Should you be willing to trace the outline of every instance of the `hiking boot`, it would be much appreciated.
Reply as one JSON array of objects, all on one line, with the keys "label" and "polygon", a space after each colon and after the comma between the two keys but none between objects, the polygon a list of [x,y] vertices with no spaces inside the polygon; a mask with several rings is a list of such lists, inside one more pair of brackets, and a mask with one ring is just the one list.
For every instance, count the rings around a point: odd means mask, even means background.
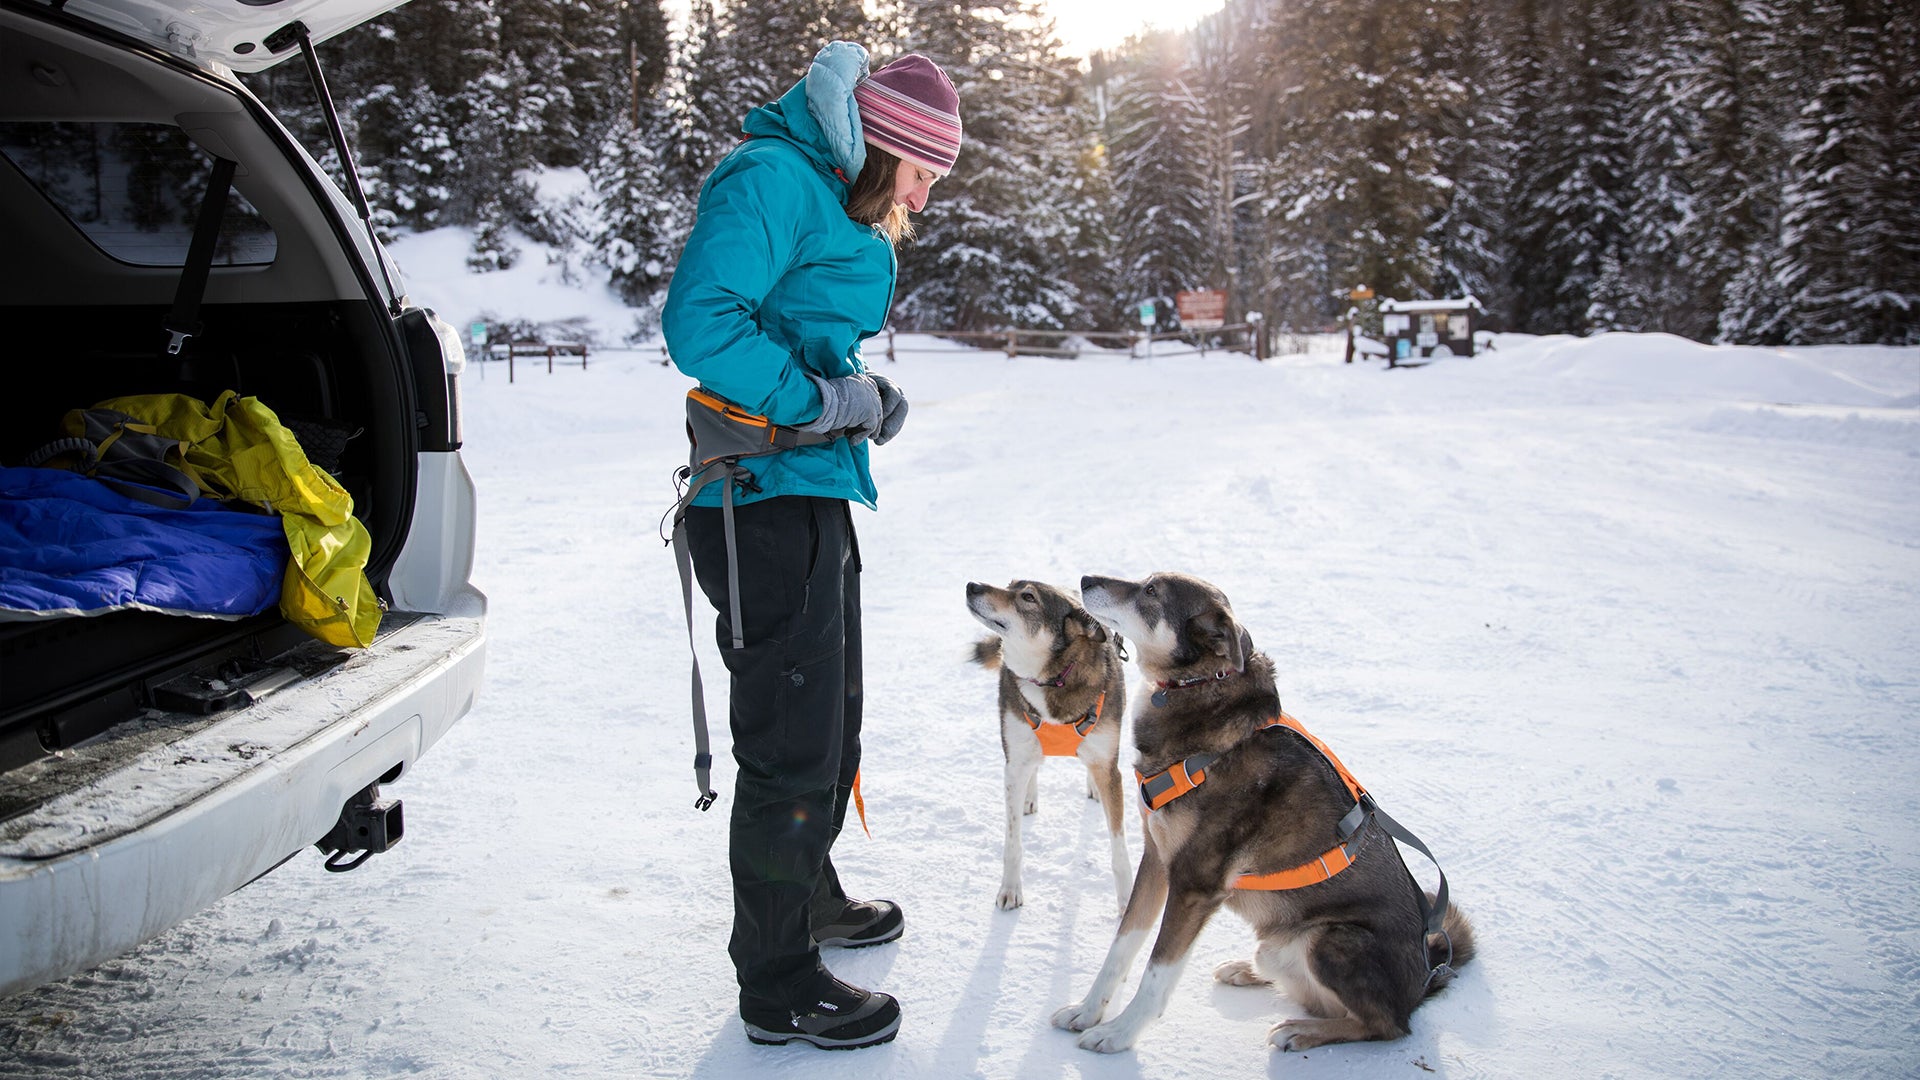
[{"label": "hiking boot", "polygon": [[816,921],[812,932],[816,945],[849,948],[860,948],[893,941],[902,935],[904,927],[903,913],[897,904],[886,900],[866,901],[848,900],[839,915],[823,921]]},{"label": "hiking boot", "polygon": [[774,1012],[742,1007],[741,1014],[749,1041],[762,1045],[783,1045],[797,1040],[822,1049],[853,1049],[885,1043],[895,1039],[900,1021],[900,1007],[890,995],[860,989],[829,976],[824,990],[805,1011]]}]

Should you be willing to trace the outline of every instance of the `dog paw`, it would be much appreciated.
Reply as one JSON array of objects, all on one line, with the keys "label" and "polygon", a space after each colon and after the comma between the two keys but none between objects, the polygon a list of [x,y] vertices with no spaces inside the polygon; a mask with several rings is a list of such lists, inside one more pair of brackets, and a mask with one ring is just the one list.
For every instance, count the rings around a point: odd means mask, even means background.
[{"label": "dog paw", "polygon": [[1023,895],[1021,887],[1017,884],[1008,886],[1004,884],[997,898],[997,907],[1002,910],[1012,910],[1023,905]]},{"label": "dog paw", "polygon": [[1324,1044],[1325,1040],[1319,1037],[1311,1028],[1312,1021],[1294,1019],[1277,1023],[1270,1030],[1267,1042],[1276,1049],[1288,1052],[1304,1051]]},{"label": "dog paw", "polygon": [[1032,815],[1036,813],[1037,809],[1037,800],[1030,799],[1025,803],[1023,815]]},{"label": "dog paw", "polygon": [[1081,1002],[1058,1009],[1053,1015],[1052,1022],[1055,1027],[1071,1031],[1084,1031],[1098,1023],[1100,1018],[1099,1009],[1086,1002]]},{"label": "dog paw", "polygon": [[1097,1026],[1086,1030],[1077,1041],[1081,1048],[1102,1053],[1116,1053],[1133,1048],[1134,1034],[1123,1029],[1123,1025],[1116,1022]]},{"label": "dog paw", "polygon": [[1213,972],[1214,979],[1220,983],[1237,986],[1248,986],[1269,985],[1271,981],[1258,974],[1251,962],[1244,960],[1232,960],[1220,964]]}]

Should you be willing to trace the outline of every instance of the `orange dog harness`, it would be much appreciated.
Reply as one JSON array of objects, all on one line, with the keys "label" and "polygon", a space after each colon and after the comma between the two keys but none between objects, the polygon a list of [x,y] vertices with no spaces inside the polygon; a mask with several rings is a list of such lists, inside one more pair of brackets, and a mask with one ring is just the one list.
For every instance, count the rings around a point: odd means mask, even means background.
[{"label": "orange dog harness", "polygon": [[[1446,876],[1428,847],[1378,806],[1333,752],[1292,717],[1283,712],[1262,726],[1261,731],[1283,726],[1302,736],[1326,758],[1356,802],[1336,826],[1341,843],[1301,865],[1272,873],[1239,875],[1230,887],[1243,890],[1280,891],[1295,889],[1327,881],[1354,863],[1351,848],[1360,829],[1369,821],[1374,821],[1394,839],[1415,849],[1435,865],[1439,881],[1431,904],[1416,884],[1414,896],[1427,935],[1438,935],[1446,941],[1446,959],[1430,968],[1428,983],[1444,974],[1451,975],[1452,943],[1443,923],[1450,896]],[[1207,778],[1206,769],[1219,755],[1198,753],[1149,778],[1136,772],[1144,804],[1143,814],[1149,814],[1203,784]]]},{"label": "orange dog harness", "polygon": [[[1342,842],[1311,860],[1291,868],[1267,874],[1246,874],[1234,879],[1233,889],[1276,891],[1295,889],[1326,881],[1352,864],[1349,843],[1374,810],[1371,798],[1334,753],[1291,716],[1283,712],[1260,728],[1286,727],[1306,739],[1330,762],[1353,798],[1356,806],[1340,821],[1339,830]],[[1147,812],[1159,809],[1203,784],[1207,778],[1206,769],[1219,755],[1198,753],[1149,778],[1135,771]]]},{"label": "orange dog harness", "polygon": [[1071,723],[1045,723],[1023,707],[1021,711],[1022,718],[1032,728],[1039,740],[1044,756],[1073,757],[1087,734],[1097,724],[1104,706],[1105,693],[1101,692],[1091,709],[1079,720]]}]

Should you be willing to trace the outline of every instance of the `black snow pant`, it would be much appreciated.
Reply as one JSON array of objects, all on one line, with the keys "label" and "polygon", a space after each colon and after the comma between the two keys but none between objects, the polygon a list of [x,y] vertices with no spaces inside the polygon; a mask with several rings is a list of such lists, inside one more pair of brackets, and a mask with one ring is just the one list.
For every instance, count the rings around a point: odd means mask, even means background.
[{"label": "black snow pant", "polygon": [[813,919],[837,916],[847,901],[828,853],[843,826],[859,764],[862,697],[858,547],[846,501],[787,495],[734,507],[744,649],[732,649],[722,510],[695,506],[687,514],[690,554],[700,587],[719,613],[716,640],[731,676],[730,721],[737,776],[730,823],[730,857],[735,913],[729,952],[736,968],[742,1009],[781,1010],[812,1003],[826,976],[811,934]]}]

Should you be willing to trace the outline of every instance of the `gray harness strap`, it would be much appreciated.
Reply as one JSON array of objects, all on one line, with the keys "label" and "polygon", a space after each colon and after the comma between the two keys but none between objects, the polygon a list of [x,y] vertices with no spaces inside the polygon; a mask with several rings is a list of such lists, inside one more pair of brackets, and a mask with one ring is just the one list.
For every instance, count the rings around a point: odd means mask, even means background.
[{"label": "gray harness strap", "polygon": [[696,749],[694,768],[699,795],[695,806],[705,812],[718,797],[709,780],[712,758],[704,692],[696,648],[693,609],[693,576],[685,517],[696,496],[711,483],[721,482],[721,505],[727,565],[729,623],[732,649],[745,649],[741,612],[734,500],[735,482],[752,480],[752,475],[738,464],[742,458],[768,455],[801,446],[826,444],[846,433],[819,434],[770,424],[760,417],[746,427],[730,422],[729,414],[706,403],[714,398],[698,391],[688,399],[688,434],[693,443],[691,463],[675,473],[687,486],[671,511],[671,537],[682,588],[692,663],[691,697]]},{"label": "gray harness strap", "polygon": [[691,698],[696,748],[694,767],[699,795],[695,806],[705,812],[718,797],[710,785],[711,752],[703,685],[694,637],[693,604],[693,578],[685,522],[686,511],[695,496],[706,485],[723,476],[729,478],[723,489],[723,511],[725,516],[730,600],[735,649],[744,647],[739,628],[737,564],[731,508],[731,482],[732,462],[716,461],[689,478],[687,489],[674,508],[671,541],[681,582],[691,657]]}]

